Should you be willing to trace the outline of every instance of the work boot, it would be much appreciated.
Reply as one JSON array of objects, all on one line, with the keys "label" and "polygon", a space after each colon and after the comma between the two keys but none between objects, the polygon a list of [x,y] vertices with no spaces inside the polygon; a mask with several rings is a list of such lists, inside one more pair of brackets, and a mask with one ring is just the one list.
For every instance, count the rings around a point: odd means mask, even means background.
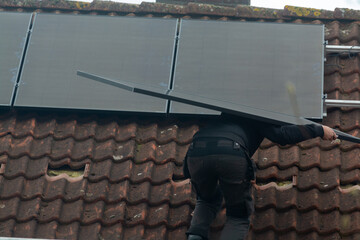
[{"label": "work boot", "polygon": [[203,238],[201,236],[195,235],[190,234],[188,237],[188,240],[203,240]]}]

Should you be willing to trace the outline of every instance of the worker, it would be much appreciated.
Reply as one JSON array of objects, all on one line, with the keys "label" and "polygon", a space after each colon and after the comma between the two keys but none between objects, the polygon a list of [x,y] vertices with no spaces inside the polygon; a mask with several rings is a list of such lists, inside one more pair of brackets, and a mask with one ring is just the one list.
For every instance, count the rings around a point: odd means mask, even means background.
[{"label": "worker", "polygon": [[226,222],[220,237],[221,240],[244,240],[249,229],[250,217],[254,210],[251,192],[252,186],[251,182],[255,179],[256,166],[251,158],[265,137],[281,145],[294,144],[312,138],[321,137],[325,140],[335,140],[338,135],[330,128],[321,124],[298,125],[288,125],[278,126],[251,119],[241,118],[224,114],[220,118],[211,122],[208,126],[200,129],[194,136],[186,156],[184,164],[184,175],[191,179],[192,186],[197,195],[196,204],[190,226],[186,234],[189,240],[207,240],[211,222],[213,221],[221,207],[224,197],[226,209]]}]

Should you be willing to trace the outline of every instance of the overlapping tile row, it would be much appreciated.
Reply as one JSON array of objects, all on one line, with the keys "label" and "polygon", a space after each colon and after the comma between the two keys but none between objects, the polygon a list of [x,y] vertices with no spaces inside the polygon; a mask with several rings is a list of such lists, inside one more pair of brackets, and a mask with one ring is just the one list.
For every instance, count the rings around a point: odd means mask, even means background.
[{"label": "overlapping tile row", "polygon": [[[163,118],[152,120],[140,121],[135,118],[120,119],[92,116],[71,115],[64,118],[51,114],[47,115],[3,112],[0,118],[0,155],[1,165],[0,186],[0,236],[6,236],[81,239],[99,236],[105,239],[164,239],[179,234],[184,237],[194,203],[194,198],[189,181],[183,180],[182,170],[183,160],[188,146],[198,127],[197,123],[186,124],[181,128],[174,122],[159,125]],[[84,165],[89,165],[86,176],[72,179],[64,174],[52,178],[48,174],[49,169],[56,170],[68,165],[70,169],[84,169]]]}]

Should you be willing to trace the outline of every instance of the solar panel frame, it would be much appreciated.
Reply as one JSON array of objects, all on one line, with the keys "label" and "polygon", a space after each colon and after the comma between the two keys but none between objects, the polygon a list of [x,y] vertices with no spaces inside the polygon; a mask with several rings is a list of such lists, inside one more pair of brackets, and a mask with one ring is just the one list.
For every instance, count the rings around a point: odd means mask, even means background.
[{"label": "solar panel frame", "polygon": [[[180,28],[173,87],[174,90],[204,97],[209,97],[234,103],[238,103],[252,107],[289,115],[298,115],[311,119],[322,119],[323,113],[323,83],[324,61],[324,25],[314,24],[272,23],[244,22],[229,22],[205,20],[187,20],[182,18]],[[220,114],[218,112],[179,103],[170,102],[170,113],[185,114]],[[295,104],[299,107],[299,112],[294,112],[294,105],[289,92],[289,86],[294,86]],[[275,64],[287,66],[282,73],[272,68]],[[287,78],[292,79],[287,82],[281,82],[281,88],[275,83]],[[272,81],[263,81],[267,75],[273,76]],[[305,57],[305,53],[317,59],[312,61]],[[266,90],[259,91],[254,82]],[[216,94],[219,88],[225,91]],[[273,106],[267,107],[266,103],[270,103]],[[285,56],[280,59],[273,56]],[[306,79],[306,84],[299,80]],[[246,77],[240,78],[245,72]],[[279,34],[284,40],[280,41]],[[274,41],[267,41],[270,37]],[[293,71],[289,70],[290,65]],[[262,106],[258,102],[266,105]],[[307,38],[310,34],[311,38]]]},{"label": "solar panel frame", "polygon": [[[18,93],[15,102],[16,107],[35,107],[117,111],[166,113],[168,101],[160,99],[154,99],[147,96],[136,95],[94,82],[90,82],[75,74],[78,69],[90,70],[106,76],[120,78],[126,81],[143,82],[168,89],[170,84],[171,70],[173,64],[175,39],[178,23],[177,19],[151,18],[115,17],[105,16],[90,16],[42,14],[35,15],[33,31],[30,38],[29,49],[26,59]],[[45,34],[51,34],[51,38],[44,39]],[[61,62],[56,60],[57,57],[63,60]],[[149,54],[144,59],[143,54]],[[65,31],[68,35],[62,36]],[[59,50],[53,46],[59,46]],[[55,24],[57,29],[52,28]],[[62,90],[58,94],[58,89]],[[80,41],[83,45],[76,42]],[[72,53],[77,51],[81,53]]]},{"label": "solar panel frame", "polygon": [[15,93],[15,87],[20,73],[21,63],[22,56],[25,54],[25,49],[26,41],[28,33],[31,23],[31,13],[0,12],[0,32],[5,33],[0,35],[0,102],[0,106],[11,106],[12,100]]}]

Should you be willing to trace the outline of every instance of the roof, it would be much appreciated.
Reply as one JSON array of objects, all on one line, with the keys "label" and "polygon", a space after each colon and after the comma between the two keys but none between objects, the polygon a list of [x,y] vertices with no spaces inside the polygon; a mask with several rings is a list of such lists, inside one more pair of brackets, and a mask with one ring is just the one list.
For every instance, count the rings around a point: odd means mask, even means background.
[{"label": "roof", "polygon": [[[2,109],[0,115],[0,236],[79,239],[184,239],[195,203],[195,197],[188,180],[184,180],[182,173],[183,159],[193,135],[207,119],[201,118],[170,118],[110,113],[106,114],[89,112],[11,109]],[[256,212],[252,220],[249,239],[358,239],[360,235],[360,200],[359,145],[346,142],[332,144],[316,138],[293,146],[281,147],[267,140],[263,142],[254,157],[258,167],[254,194]],[[139,5],[97,1],[91,3],[58,1],[25,1],[3,0],[0,4],[0,11],[28,11],[79,14],[94,14],[149,17],[209,19],[229,21],[262,21],[325,24],[325,37],[332,45],[359,45],[359,29],[360,11],[338,8],[332,11],[287,6],[283,9],[269,9],[246,6],[226,7],[193,3],[185,5],[176,5],[157,3],[143,3]],[[325,91],[330,99],[343,99],[360,100],[359,57],[345,54],[328,56],[325,66]],[[322,123],[359,137],[359,110],[350,108],[332,108]],[[211,239],[217,239],[225,221],[225,209],[223,209],[211,227]]]}]

